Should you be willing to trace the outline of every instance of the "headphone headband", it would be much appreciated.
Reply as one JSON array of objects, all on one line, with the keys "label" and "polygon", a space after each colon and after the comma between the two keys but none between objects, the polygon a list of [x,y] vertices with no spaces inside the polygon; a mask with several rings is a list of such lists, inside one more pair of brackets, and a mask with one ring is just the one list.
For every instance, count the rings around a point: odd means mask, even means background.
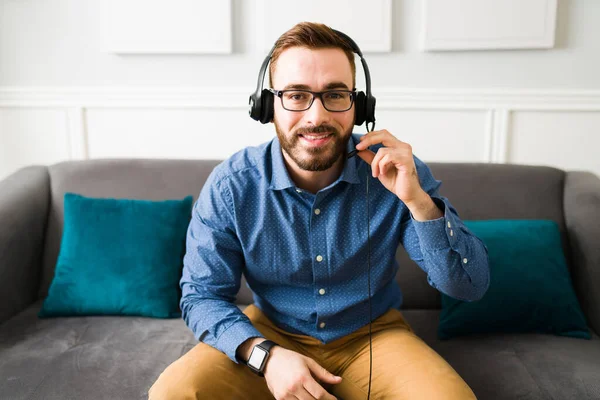
[{"label": "headphone headband", "polygon": [[[360,49],[353,39],[344,33],[333,29],[336,34],[347,43],[360,58],[365,75],[366,94],[358,91],[355,102],[355,125],[360,125],[366,121],[367,130],[373,130],[375,125],[375,107],[376,99],[372,96],[371,89],[371,82],[369,69]],[[272,93],[266,89],[263,89],[264,78],[270,61],[277,44],[275,43],[263,61],[259,72],[257,85],[254,93],[250,95],[249,102],[249,113],[250,117],[264,124],[272,121],[274,114],[274,97]],[[369,129],[368,123],[372,123],[371,129]]]},{"label": "headphone headband", "polygon": [[363,70],[365,74],[366,92],[367,97],[372,97],[371,92],[371,82],[369,69],[367,64],[363,56],[362,52],[354,40],[343,32],[333,29],[332,29],[335,33],[347,42],[353,50],[360,58],[361,63]]}]

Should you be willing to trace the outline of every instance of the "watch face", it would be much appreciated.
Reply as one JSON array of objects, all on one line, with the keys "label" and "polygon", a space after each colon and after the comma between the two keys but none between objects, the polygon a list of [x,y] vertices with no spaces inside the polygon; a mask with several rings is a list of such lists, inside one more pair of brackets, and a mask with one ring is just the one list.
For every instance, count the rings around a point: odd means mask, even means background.
[{"label": "watch face", "polygon": [[260,369],[265,358],[267,354],[265,350],[258,347],[254,347],[249,359],[248,362],[249,365],[256,369]]}]

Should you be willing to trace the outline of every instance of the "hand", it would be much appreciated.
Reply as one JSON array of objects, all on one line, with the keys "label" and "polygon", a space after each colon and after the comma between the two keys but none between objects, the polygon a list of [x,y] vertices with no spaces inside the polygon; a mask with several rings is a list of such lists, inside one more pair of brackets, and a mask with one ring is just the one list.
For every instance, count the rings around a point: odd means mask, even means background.
[{"label": "hand", "polygon": [[[371,165],[373,177],[378,177],[383,186],[396,195],[402,201],[407,205],[421,201],[427,193],[421,188],[413,157],[412,148],[409,144],[401,141],[394,136],[387,130],[371,131],[365,135],[360,137],[360,142],[355,148],[360,151],[356,154]],[[368,146],[374,145],[380,143],[384,145],[375,153],[368,149]]]},{"label": "hand", "polygon": [[342,378],[333,375],[311,358],[302,355],[298,353],[279,346],[274,346],[271,350],[271,354],[267,362],[264,372],[265,378],[269,389],[277,400],[299,399],[301,400],[316,399],[335,400],[335,397],[326,391],[316,380],[330,384],[337,384],[341,382]]}]

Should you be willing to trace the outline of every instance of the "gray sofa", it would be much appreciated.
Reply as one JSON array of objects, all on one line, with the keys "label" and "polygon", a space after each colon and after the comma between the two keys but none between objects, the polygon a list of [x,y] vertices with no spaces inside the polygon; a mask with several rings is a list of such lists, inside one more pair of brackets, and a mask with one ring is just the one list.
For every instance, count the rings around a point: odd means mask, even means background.
[{"label": "gray sofa", "polygon": [[[117,197],[147,199],[181,198],[191,194],[196,199],[207,176],[218,160],[117,160],[113,159],[58,163],[49,167],[33,166],[22,169],[0,182],[0,399],[146,399],[148,389],[166,367],[193,347],[197,342],[182,320],[108,316],[38,319],[37,314],[52,279],[61,239],[63,215],[63,194],[68,191],[95,197]],[[451,200],[462,219],[552,219],[561,227],[564,248],[576,292],[593,334],[592,341],[540,334],[480,335],[438,341],[436,335],[441,295],[427,284],[425,273],[398,247],[397,257],[401,267],[397,278],[404,293],[403,313],[418,334],[451,364],[473,389],[479,399],[600,399],[600,281],[600,179],[591,173],[566,171],[545,167],[490,164],[429,163],[435,177],[443,181],[441,192]],[[252,300],[244,281],[237,300],[241,308]]]}]

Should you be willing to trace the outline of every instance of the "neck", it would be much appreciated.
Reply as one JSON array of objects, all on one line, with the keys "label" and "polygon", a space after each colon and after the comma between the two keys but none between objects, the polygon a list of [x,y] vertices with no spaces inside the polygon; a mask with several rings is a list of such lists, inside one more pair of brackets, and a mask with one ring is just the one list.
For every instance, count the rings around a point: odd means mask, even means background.
[{"label": "neck", "polygon": [[314,194],[333,183],[340,176],[344,166],[344,159],[343,154],[339,158],[330,168],[324,171],[309,171],[299,168],[295,162],[289,156],[286,151],[282,149],[283,156],[286,167],[291,178],[298,188],[302,189]]}]

